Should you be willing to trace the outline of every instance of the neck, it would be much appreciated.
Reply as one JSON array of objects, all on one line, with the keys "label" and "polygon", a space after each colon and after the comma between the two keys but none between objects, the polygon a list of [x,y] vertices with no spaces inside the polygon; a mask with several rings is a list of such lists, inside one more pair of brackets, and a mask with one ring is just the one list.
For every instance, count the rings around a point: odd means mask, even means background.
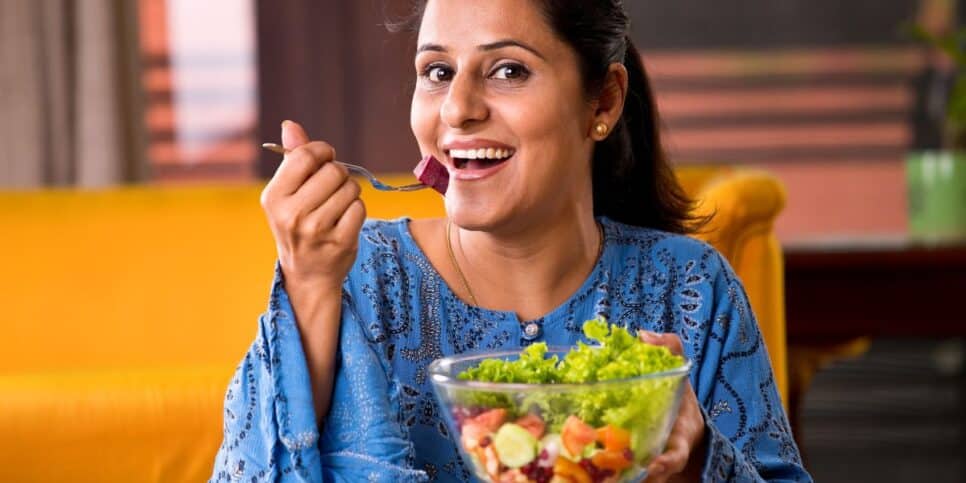
[{"label": "neck", "polygon": [[601,241],[598,226],[589,210],[578,213],[568,213],[550,217],[548,222],[489,232],[462,230],[454,224],[452,238],[456,257],[473,294],[480,305],[490,309],[515,312],[523,320],[531,320],[547,314],[571,296],[580,286],[592,270],[596,262]]}]

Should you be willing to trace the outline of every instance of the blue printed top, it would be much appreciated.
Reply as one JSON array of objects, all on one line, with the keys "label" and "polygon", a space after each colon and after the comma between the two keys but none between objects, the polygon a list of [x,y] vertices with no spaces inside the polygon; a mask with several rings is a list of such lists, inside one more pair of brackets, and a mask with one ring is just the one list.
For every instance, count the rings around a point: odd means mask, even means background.
[{"label": "blue printed top", "polygon": [[707,453],[704,457],[704,481],[812,481],[804,469],[775,386],[766,350],[740,282],[718,252],[702,242],[683,236],[631,226],[600,218],[606,237],[600,258],[582,286],[564,303],[542,318],[522,323],[514,313],[487,310],[465,304],[452,292],[411,237],[408,219],[367,222],[362,230],[357,258],[344,285],[338,366],[328,415],[319,431],[314,413],[310,380],[295,319],[278,268],[268,309],[260,318],[257,336],[238,368],[225,396],[223,442],[218,453],[211,481],[386,481],[467,481],[472,478],[444,421],[426,373],[428,364],[438,358],[464,352],[519,348],[541,340],[553,346],[570,346],[583,339],[582,322],[600,316],[627,328],[676,333],[682,339],[685,355],[695,361],[689,378],[706,417]]}]

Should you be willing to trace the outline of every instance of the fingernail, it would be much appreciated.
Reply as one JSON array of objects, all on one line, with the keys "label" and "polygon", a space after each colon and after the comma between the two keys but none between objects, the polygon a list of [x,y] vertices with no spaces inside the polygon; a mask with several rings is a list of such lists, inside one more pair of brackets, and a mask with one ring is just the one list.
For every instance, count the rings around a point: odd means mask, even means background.
[{"label": "fingernail", "polygon": [[292,122],[288,120],[283,120],[281,123],[281,128],[284,129],[287,123]]}]

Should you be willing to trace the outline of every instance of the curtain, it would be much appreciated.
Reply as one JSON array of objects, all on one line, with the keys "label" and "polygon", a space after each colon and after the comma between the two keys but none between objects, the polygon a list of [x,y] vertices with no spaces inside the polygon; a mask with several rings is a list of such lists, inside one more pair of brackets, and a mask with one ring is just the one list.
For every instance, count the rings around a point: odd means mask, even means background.
[{"label": "curtain", "polygon": [[137,2],[125,0],[2,0],[0,4],[0,188],[25,188],[47,186],[99,187],[142,180],[147,176],[139,69],[138,65]]}]

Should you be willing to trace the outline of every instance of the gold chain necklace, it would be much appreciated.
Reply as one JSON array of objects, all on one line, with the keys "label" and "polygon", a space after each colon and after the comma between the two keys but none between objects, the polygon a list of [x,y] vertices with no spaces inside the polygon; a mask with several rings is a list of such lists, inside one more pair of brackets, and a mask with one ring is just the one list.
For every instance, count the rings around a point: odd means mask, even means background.
[{"label": "gold chain necklace", "polygon": [[[446,231],[445,235],[448,252],[451,261],[471,302],[475,308],[480,306],[456,258],[451,241],[451,233],[452,221],[447,218]],[[597,221],[597,226],[599,234],[599,244],[595,262],[595,267],[602,255],[604,246],[604,230],[601,223]]]}]

